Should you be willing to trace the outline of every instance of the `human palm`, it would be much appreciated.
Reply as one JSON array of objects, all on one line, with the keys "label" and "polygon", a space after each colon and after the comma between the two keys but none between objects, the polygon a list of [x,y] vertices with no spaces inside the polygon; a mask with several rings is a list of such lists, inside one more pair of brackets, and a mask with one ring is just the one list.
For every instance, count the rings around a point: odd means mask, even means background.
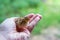
[{"label": "human palm", "polygon": [[[9,18],[2,22],[0,26],[0,32],[1,36],[0,39],[2,40],[28,40],[30,36],[30,34],[32,31],[34,27],[41,18],[41,15],[37,14],[30,14],[24,17],[29,17],[30,20],[27,22],[29,22],[26,26],[26,28],[23,28],[25,27],[18,29],[20,30],[24,30],[20,32],[16,31],[16,26],[15,19],[19,18],[17,17],[15,17]],[[1,39],[1,38],[2,38],[3,39]]]}]

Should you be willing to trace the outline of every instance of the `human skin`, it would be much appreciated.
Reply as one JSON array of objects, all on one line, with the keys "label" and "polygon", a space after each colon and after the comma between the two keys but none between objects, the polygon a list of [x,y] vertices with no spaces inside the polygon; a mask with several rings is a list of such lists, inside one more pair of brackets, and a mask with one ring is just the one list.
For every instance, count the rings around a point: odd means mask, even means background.
[{"label": "human skin", "polygon": [[[19,17],[15,17],[9,18],[2,22],[0,27],[1,29],[0,30],[0,34],[4,36],[2,38],[5,38],[7,40],[28,40],[30,36],[30,34],[35,26],[41,18],[41,15],[39,14],[30,14],[24,17],[29,17],[30,19],[28,24],[25,29],[24,27],[21,29],[19,30],[23,30],[25,31],[17,32],[16,29],[15,19]],[[3,40],[4,39],[2,39],[2,40]]]}]

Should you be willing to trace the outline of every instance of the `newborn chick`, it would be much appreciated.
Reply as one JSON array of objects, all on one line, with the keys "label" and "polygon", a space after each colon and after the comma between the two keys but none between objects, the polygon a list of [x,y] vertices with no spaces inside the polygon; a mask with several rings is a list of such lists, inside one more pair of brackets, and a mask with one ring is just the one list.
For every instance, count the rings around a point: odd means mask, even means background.
[{"label": "newborn chick", "polygon": [[23,17],[25,18],[18,18],[15,20],[16,26],[16,30],[17,32],[21,32],[25,30],[29,20],[31,20],[27,17]]}]

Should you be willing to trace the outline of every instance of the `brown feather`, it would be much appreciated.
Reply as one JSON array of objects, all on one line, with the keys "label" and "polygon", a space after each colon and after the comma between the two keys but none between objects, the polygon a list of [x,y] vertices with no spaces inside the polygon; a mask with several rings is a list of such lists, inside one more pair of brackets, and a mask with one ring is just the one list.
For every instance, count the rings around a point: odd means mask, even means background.
[{"label": "brown feather", "polygon": [[25,18],[17,18],[15,22],[16,24],[16,30],[19,32],[23,31],[24,27],[25,29],[28,22],[30,19],[27,17],[23,17]]}]

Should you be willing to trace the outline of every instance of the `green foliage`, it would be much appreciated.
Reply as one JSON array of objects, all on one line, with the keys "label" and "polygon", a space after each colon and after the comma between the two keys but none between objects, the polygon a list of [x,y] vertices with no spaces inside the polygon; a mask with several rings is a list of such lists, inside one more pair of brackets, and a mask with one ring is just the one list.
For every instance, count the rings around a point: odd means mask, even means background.
[{"label": "green foliage", "polygon": [[[40,0],[0,0],[0,23],[7,18],[17,16],[22,16],[22,17],[30,13],[34,13],[37,14],[38,13],[42,15],[42,18],[39,22],[34,29],[32,33],[35,34],[39,34],[40,33],[42,29],[49,27],[51,25],[60,24],[60,5],[55,5],[56,3],[52,5],[49,5]],[[48,1],[48,3],[49,3],[49,2]]]},{"label": "green foliage", "polygon": [[[0,16],[1,20],[0,18],[1,22],[0,20],[1,23],[5,18],[15,16],[21,16],[22,14],[22,16],[26,15],[29,8],[33,8],[31,7],[35,8],[35,5],[37,8],[39,1],[35,0],[0,0],[0,14],[1,18]],[[25,10],[26,10],[26,11],[25,12]],[[23,14],[24,14],[25,15],[23,15]]]}]

